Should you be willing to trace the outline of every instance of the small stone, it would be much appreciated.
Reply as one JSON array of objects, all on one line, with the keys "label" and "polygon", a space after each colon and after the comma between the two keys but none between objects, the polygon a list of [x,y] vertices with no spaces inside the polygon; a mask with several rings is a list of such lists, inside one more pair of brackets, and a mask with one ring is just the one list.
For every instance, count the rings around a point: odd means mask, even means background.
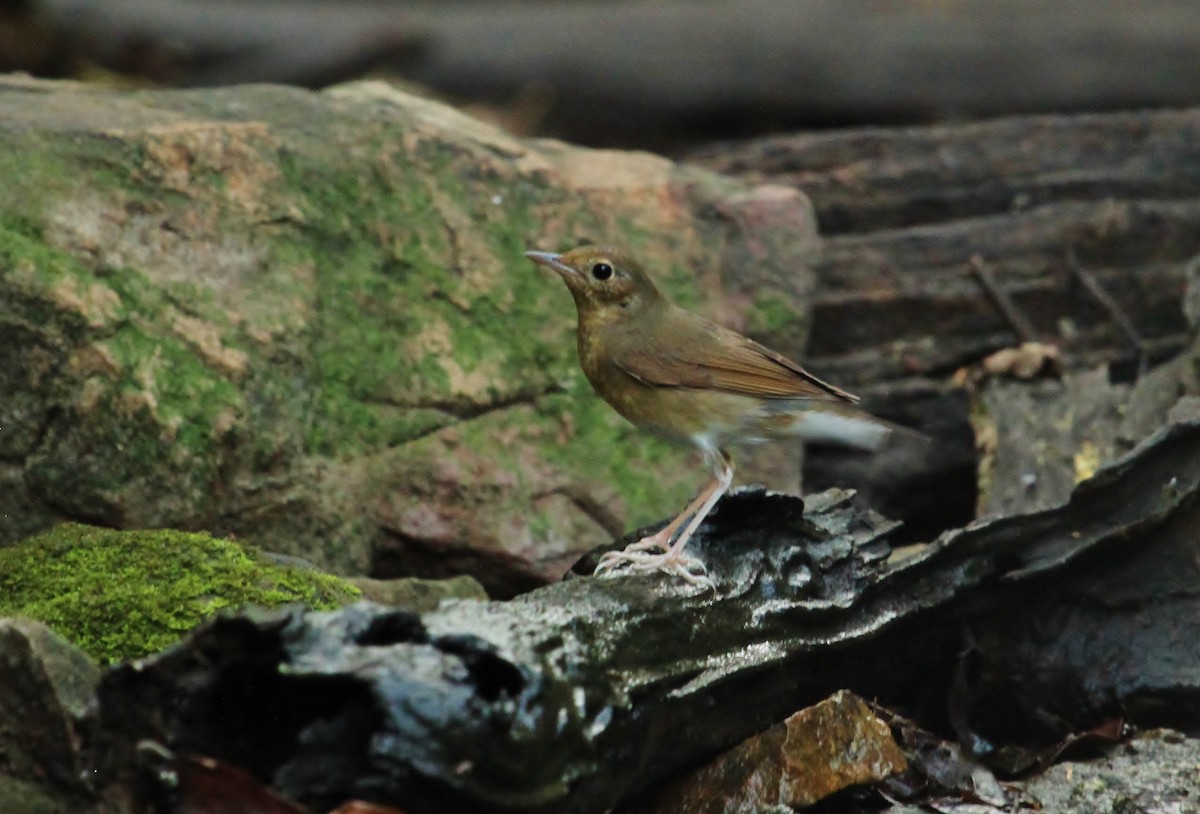
[{"label": "small stone", "polygon": [[847,691],[840,691],[826,700],[807,708],[719,756],[689,776],[669,784],[633,809],[640,814],[662,814],[685,811],[695,814],[754,814],[775,808],[808,806],[848,787],[878,781],[907,768],[906,761],[887,724],[875,715],[861,698]]}]

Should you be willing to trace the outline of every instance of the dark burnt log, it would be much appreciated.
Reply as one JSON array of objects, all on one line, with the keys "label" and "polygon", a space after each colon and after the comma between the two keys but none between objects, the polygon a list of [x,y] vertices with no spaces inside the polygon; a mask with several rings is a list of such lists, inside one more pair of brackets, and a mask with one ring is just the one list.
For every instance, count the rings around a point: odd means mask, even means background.
[{"label": "dark burnt log", "polygon": [[1184,265],[1200,248],[1200,201],[1048,205],[1035,211],[861,235],[827,238],[824,257],[817,265],[818,282],[808,360],[823,375],[854,384],[920,375],[943,375],[1024,340],[997,308],[973,269],[973,262],[985,262],[1010,298],[1032,324],[1040,339],[1060,346],[1070,367],[1123,360],[1133,356],[1118,323],[1076,282],[1068,264],[1083,262],[1147,337],[1152,362],[1158,362],[1182,349],[1187,340],[1180,306],[1184,285]]},{"label": "dark burnt log", "polygon": [[812,199],[824,237],[823,258],[814,265],[817,283],[806,363],[818,374],[861,392],[871,410],[920,429],[938,442],[921,471],[892,470],[840,450],[818,450],[806,457],[803,479],[807,489],[852,485],[890,515],[904,519],[913,533],[947,527],[977,505],[976,480],[967,469],[976,445],[967,428],[966,398],[947,382],[949,375],[1002,349],[1035,339],[1055,346],[1069,372],[1109,366],[1115,379],[1130,379],[1186,348],[1188,332],[1181,310],[1187,267],[1200,252],[1200,110],[1028,117],[956,126],[800,134],[715,146],[692,157],[712,169],[803,189]]},{"label": "dark burnt log", "polygon": [[1061,345],[1068,367],[1088,367],[1133,356],[1125,329],[1081,282],[1078,269],[1086,269],[1118,305],[1144,339],[1150,362],[1160,361],[1183,347],[1185,327],[1180,309],[1186,262],[1200,251],[1200,110],[1029,117],[958,126],[841,132],[771,138],[710,148],[693,159],[717,170],[799,187],[812,198],[825,240],[824,259],[817,264],[818,287],[808,362],[822,375],[853,386],[916,375],[939,376],[1025,339],[996,306],[979,277],[981,263],[1033,326],[1038,338]]},{"label": "dark burnt log", "polygon": [[734,743],[843,686],[932,719],[943,716],[952,697],[957,724],[979,741],[1055,736],[1111,715],[1153,707],[1180,716],[1200,712],[1200,543],[1193,532],[1200,517],[1200,419],[1170,426],[1075,490],[1068,505],[979,524],[946,534],[919,555],[889,564],[887,538],[894,524],[858,510],[835,492],[801,501],[749,490],[726,498],[694,541],[719,589],[710,593],[652,577],[567,580],[507,602],[455,601],[422,616],[369,604],[338,612],[235,616],[211,623],[178,648],[143,664],[116,667],[103,681],[89,746],[110,800],[135,792],[138,743],[146,739],[231,762],[315,809],[353,797],[393,804],[413,813],[447,811],[601,812],[634,792]]},{"label": "dark burnt log", "polygon": [[1015,117],[966,124],[905,128],[868,128],[782,135],[714,145],[692,154],[692,159],[724,173],[797,186],[812,198],[824,234],[861,233],[1022,211],[1057,202],[1101,202],[1107,200],[1185,200],[1200,197],[1200,111],[1195,109]]}]

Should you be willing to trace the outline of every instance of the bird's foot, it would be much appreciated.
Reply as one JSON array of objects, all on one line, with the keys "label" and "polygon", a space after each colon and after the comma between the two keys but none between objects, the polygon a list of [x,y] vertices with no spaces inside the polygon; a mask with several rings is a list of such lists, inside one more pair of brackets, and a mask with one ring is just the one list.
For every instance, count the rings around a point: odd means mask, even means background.
[{"label": "bird's foot", "polygon": [[655,550],[669,551],[671,540],[675,524],[671,524],[656,532],[626,546],[622,552],[607,552],[604,557],[625,552],[643,552]]},{"label": "bird's foot", "polygon": [[601,558],[594,572],[595,576],[617,576],[619,572],[646,573],[661,572],[680,577],[691,585],[715,590],[715,584],[707,574],[707,570],[703,562],[696,557],[668,548],[665,552],[656,554],[648,553],[643,549],[655,547],[666,547],[658,543],[637,548],[652,538],[646,538],[620,551],[606,552]]}]

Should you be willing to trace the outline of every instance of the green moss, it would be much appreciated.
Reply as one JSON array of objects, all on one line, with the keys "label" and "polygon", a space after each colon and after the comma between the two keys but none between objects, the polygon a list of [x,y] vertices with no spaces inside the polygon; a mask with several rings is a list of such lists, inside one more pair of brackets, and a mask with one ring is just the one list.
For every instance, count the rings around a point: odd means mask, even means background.
[{"label": "green moss", "polygon": [[77,130],[69,132],[7,130],[3,135],[4,149],[0,150],[0,212],[7,218],[21,218],[31,223],[40,223],[47,203],[86,195],[89,189],[105,194],[118,189],[127,197],[155,203],[172,194],[154,185],[136,183],[132,168],[140,166],[141,146],[111,136],[85,133]]},{"label": "green moss", "polygon": [[220,610],[249,605],[273,606],[297,601],[317,609],[330,609],[354,600],[360,592],[341,579],[311,570],[270,564],[256,550],[204,534],[169,531],[117,531],[66,523],[47,533],[0,551],[0,616],[23,615],[43,621],[96,659],[112,661],[135,658],[162,650]]},{"label": "green moss", "polygon": [[[388,397],[388,384],[397,378],[411,378],[411,365],[397,353],[397,337],[409,329],[403,324],[390,324],[389,311],[400,289],[395,280],[408,274],[389,273],[385,247],[366,233],[388,214],[374,211],[380,206],[395,216],[403,216],[394,200],[389,202],[367,174],[329,170],[285,152],[279,164],[304,219],[297,240],[318,270],[315,295],[317,303],[312,350],[313,377],[317,390],[308,441],[312,450],[327,454],[355,451],[402,442],[411,428],[395,424],[403,400]],[[288,257],[274,256],[271,263],[290,262],[299,248],[287,247]]]},{"label": "green moss", "polygon": [[5,149],[0,151],[0,212],[8,219],[21,219],[31,223],[37,221],[45,198],[66,187],[72,174],[67,161],[45,146],[8,134],[5,139]]},{"label": "green moss", "polygon": [[752,307],[747,314],[747,330],[752,333],[769,335],[787,333],[800,321],[794,305],[781,295],[770,292],[762,292],[755,299]]},{"label": "green moss", "polygon": [[218,439],[214,438],[214,430],[223,411],[244,412],[244,398],[237,385],[205,365],[192,349],[179,339],[166,334],[165,325],[150,333],[134,323],[126,323],[104,342],[123,374],[117,391],[127,393],[147,391],[154,396],[156,420],[163,426],[173,428],[172,441],[193,453],[207,452]]},{"label": "green moss", "polygon": [[[55,326],[72,341],[82,343],[89,333],[104,349],[113,365],[95,380],[103,386],[90,407],[80,409],[71,419],[51,427],[40,455],[30,463],[29,478],[60,490],[70,487],[60,506],[93,506],[78,516],[101,518],[96,510],[132,480],[172,471],[181,475],[203,502],[212,499],[210,485],[221,463],[223,439],[213,430],[246,412],[244,395],[227,373],[210,367],[185,341],[174,334],[170,320],[176,312],[161,288],[133,269],[119,269],[100,279],[69,254],[45,245],[20,218],[0,218],[0,274],[5,274],[8,293],[0,314],[30,326]],[[78,445],[55,446],[55,439],[65,436],[80,440]],[[107,295],[97,303],[87,304],[88,295],[99,289]],[[73,297],[81,304],[77,308],[63,305]],[[79,449],[103,451],[93,455],[80,455]]]},{"label": "green moss", "polygon": [[0,341],[6,341],[1,324],[9,319],[48,336],[58,334],[69,341],[79,341],[87,330],[88,319],[84,314],[64,308],[50,297],[49,290],[53,285],[73,281],[80,290],[86,281],[86,273],[80,264],[68,254],[48,247],[40,240],[37,227],[20,216],[0,213],[0,283],[4,289],[0,302]]},{"label": "green moss", "polygon": [[[377,159],[358,167],[333,167],[285,154],[280,165],[293,202],[304,215],[297,236],[317,269],[314,376],[319,386],[308,440],[311,451],[329,455],[353,455],[369,449],[402,444],[455,420],[453,416],[531,390],[530,379],[547,379],[529,360],[562,359],[542,326],[559,292],[520,256],[536,223],[532,210],[539,191],[525,180],[496,178],[463,180],[460,155],[417,148],[421,165],[386,133],[365,151]],[[474,267],[495,257],[512,258],[513,266]],[[480,380],[496,383],[480,393]]]},{"label": "green moss", "polygon": [[22,215],[0,212],[0,274],[8,275],[19,273],[30,282],[36,284],[57,282],[63,275],[77,276],[81,270],[79,263],[68,254],[48,247],[41,241],[40,226]]}]

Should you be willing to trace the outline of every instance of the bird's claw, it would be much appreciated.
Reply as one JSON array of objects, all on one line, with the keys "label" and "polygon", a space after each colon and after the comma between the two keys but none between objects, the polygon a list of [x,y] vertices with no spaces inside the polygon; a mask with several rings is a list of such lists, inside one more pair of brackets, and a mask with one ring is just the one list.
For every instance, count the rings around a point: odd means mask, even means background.
[{"label": "bird's claw", "polygon": [[620,554],[626,552],[643,552],[657,549],[665,552],[669,551],[671,541],[670,538],[672,529],[668,526],[656,533],[647,536],[625,547],[622,552],[607,552],[604,556]]},{"label": "bird's claw", "polygon": [[[668,549],[664,553],[652,554],[634,548],[651,539],[647,538],[621,551],[609,551],[602,556],[594,572],[594,576],[605,577],[619,576],[619,571],[638,573],[662,572],[679,577],[691,585],[715,590],[715,584],[707,574],[707,570],[703,562],[695,557]],[[648,545],[643,548],[656,547]]]}]

